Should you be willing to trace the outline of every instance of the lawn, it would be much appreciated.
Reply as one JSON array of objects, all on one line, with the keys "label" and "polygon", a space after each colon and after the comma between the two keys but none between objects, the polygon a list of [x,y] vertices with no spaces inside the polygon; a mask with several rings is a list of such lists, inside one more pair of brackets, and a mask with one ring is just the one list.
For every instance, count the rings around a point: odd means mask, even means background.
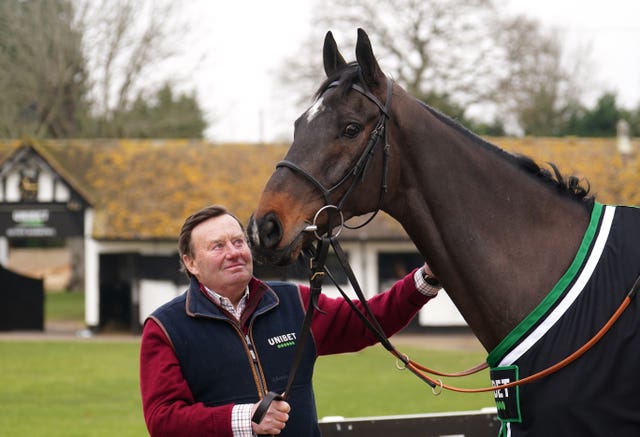
[{"label": "lawn", "polygon": [[84,320],[84,293],[78,292],[73,292],[61,291],[59,292],[49,292],[45,293],[45,320],[50,321],[74,321],[79,322]]},{"label": "lawn", "polygon": [[[0,435],[15,436],[21,435],[55,437],[148,436],[142,415],[138,384],[138,363],[139,343],[135,337],[130,341],[101,341],[99,336],[89,340],[24,341],[10,340],[0,342]],[[493,405],[492,393],[464,394],[445,392],[435,397],[428,386],[408,371],[397,371],[394,358],[380,345],[357,353],[320,357],[317,362],[314,383],[319,417],[332,416],[355,417],[471,410]],[[485,359],[483,352],[433,351],[402,346],[401,350],[416,361],[437,369],[452,371],[465,369]],[[83,321],[83,293],[56,292],[46,294],[45,316],[47,321]],[[481,387],[489,383],[486,371],[477,376],[446,381],[453,385]]]},{"label": "lawn", "polygon": [[71,341],[23,341],[3,341],[0,346],[0,434],[10,436],[89,437],[94,436],[145,436],[146,430],[142,417],[138,391],[137,360],[139,345],[135,342],[122,343]]},{"label": "lawn", "polygon": [[[10,436],[22,435],[55,437],[128,436],[147,436],[142,415],[138,387],[138,357],[139,343],[135,341],[111,342],[95,340],[71,341],[0,341],[0,434]],[[468,410],[492,405],[491,394],[468,395],[446,392],[437,397],[433,396],[429,387],[408,372],[395,370],[395,360],[382,347],[374,347],[358,353],[319,358],[315,380],[319,417],[336,415],[348,417]],[[461,370],[484,359],[484,354],[405,349],[415,359],[448,370]],[[484,386],[489,382],[485,375],[466,381],[467,385]]]},{"label": "lawn", "polygon": [[[395,358],[381,346],[376,346],[357,353],[320,357],[317,362],[314,381],[319,417],[328,416],[354,417],[384,415],[431,413],[435,412],[471,410],[494,406],[493,393],[468,394],[445,391],[438,396],[434,396],[429,386],[409,371],[397,369]],[[481,352],[435,351],[415,348],[401,347],[401,351],[407,354],[415,361],[434,369],[451,372],[463,370],[481,362],[486,358],[486,354]],[[484,387],[490,384],[487,370],[470,377],[444,380],[449,385],[465,387]]]}]

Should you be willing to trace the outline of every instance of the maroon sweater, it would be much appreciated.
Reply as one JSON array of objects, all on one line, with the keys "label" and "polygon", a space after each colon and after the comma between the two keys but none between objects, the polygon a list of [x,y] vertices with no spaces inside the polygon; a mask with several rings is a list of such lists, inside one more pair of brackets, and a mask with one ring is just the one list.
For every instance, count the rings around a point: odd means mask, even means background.
[{"label": "maroon sweater", "polygon": [[[148,318],[143,329],[140,357],[140,384],[144,414],[148,429],[153,436],[217,436],[232,437],[231,418],[233,404],[214,407],[208,407],[194,401],[193,396],[181,372],[180,364],[172,347],[164,332],[154,320]],[[319,300],[319,307],[323,312],[315,312],[311,325],[312,337],[319,355],[353,352],[376,343],[377,339],[362,322],[357,315],[342,298],[330,298],[322,294]],[[392,335],[405,327],[422,306],[430,299],[416,290],[412,272],[387,291],[370,298],[368,304],[388,336]],[[300,285],[300,292],[304,302],[308,301],[310,288]],[[260,288],[261,281],[253,278],[250,284],[250,294]],[[253,311],[250,303],[245,311]]]}]

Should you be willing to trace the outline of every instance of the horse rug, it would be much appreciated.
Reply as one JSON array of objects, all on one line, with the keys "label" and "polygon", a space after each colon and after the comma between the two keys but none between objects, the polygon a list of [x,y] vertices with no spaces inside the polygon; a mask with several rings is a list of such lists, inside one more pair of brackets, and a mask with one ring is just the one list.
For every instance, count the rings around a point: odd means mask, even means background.
[{"label": "horse rug", "polygon": [[[570,355],[590,340],[606,323],[622,302],[640,273],[640,208],[603,205],[595,202],[590,222],[578,252],[569,269],[538,307],[524,320],[489,354],[487,361],[491,369],[492,384],[497,385],[520,379],[545,369]],[[531,383],[516,387],[493,391],[501,423],[500,436],[640,436],[640,364],[639,299],[633,299],[629,306],[605,336],[580,358],[557,372]]]}]

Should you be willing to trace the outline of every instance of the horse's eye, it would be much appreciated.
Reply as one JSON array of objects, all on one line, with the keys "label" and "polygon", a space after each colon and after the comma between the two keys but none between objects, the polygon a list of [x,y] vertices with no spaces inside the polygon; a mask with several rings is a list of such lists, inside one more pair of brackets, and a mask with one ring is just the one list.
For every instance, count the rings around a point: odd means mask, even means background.
[{"label": "horse's eye", "polygon": [[348,138],[355,138],[360,133],[362,129],[360,125],[355,123],[350,123],[344,128],[343,132],[343,136],[347,137]]}]

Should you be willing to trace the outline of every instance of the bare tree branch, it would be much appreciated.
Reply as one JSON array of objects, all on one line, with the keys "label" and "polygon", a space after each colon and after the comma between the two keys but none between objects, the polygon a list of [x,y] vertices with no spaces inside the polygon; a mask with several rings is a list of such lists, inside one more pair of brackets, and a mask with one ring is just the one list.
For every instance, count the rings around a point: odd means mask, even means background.
[{"label": "bare tree branch", "polygon": [[19,2],[0,2],[0,27],[2,31],[0,38],[0,78],[0,93],[3,97],[0,101],[0,136],[38,135],[59,135],[70,136],[76,134],[77,120],[82,116],[86,86],[86,72],[81,50],[81,35],[75,20],[74,10],[70,3],[62,0],[53,0],[45,2],[27,0]]},{"label": "bare tree branch", "polygon": [[[538,23],[530,20],[502,16],[493,0],[397,0],[393,2],[369,0],[325,0],[317,2],[318,25],[313,27],[309,39],[319,45],[325,31],[332,30],[338,41],[342,35],[353,41],[356,27],[362,27],[367,31],[384,69],[411,94],[424,101],[434,98],[440,103],[444,100],[461,110],[458,114],[450,114],[464,117],[467,110],[482,105],[498,108],[504,116],[519,108],[515,103],[530,100],[543,83],[555,90],[548,95],[559,106],[578,95],[585,89],[568,79],[568,71],[577,71],[579,67],[567,68],[561,61],[563,54],[559,36],[543,32]],[[316,82],[323,69],[318,68],[320,48],[311,51],[307,42],[295,60],[286,63],[283,86],[299,85],[314,77]],[[349,60],[348,45],[340,44]]]},{"label": "bare tree branch", "polygon": [[[91,73],[94,79],[94,95],[99,97],[95,108],[104,119],[113,121],[118,115],[130,109],[134,101],[143,92],[151,93],[156,90],[149,87],[150,78],[146,73],[177,54],[177,46],[171,42],[178,41],[182,34],[180,23],[176,18],[175,10],[177,4],[168,0],[159,1],[143,0],[104,0],[100,3],[90,0],[77,0],[85,5],[88,12],[84,21],[86,36],[85,50],[90,59]],[[158,77],[158,88],[167,80]]]}]

